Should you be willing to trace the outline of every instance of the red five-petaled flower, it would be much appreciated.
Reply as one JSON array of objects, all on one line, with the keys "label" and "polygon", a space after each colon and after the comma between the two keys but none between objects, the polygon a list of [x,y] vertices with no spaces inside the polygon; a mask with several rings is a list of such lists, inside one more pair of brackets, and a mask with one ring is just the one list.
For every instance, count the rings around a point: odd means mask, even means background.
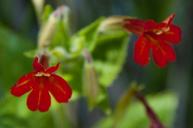
[{"label": "red five-petaled flower", "polygon": [[177,26],[172,23],[173,20],[175,16],[176,15],[172,14],[166,19],[160,23],[157,23],[153,20],[148,20],[146,21],[138,19],[126,19],[123,24],[125,28],[129,31],[134,33],[139,36],[139,37],[135,44],[134,53],[134,58],[135,62],[143,66],[147,65],[149,62],[150,51],[152,51],[152,53],[155,63],[160,67],[165,67],[168,62],[172,62],[175,61],[176,57],[174,50],[171,46],[173,44],[178,44],[181,39],[181,29]]},{"label": "red five-petaled flower", "polygon": [[47,111],[49,108],[51,104],[51,99],[50,94],[52,94],[52,95],[59,103],[68,102],[72,94],[72,91],[70,87],[66,81],[62,78],[54,73],[58,68],[59,66],[59,64],[56,65],[48,68],[46,68],[41,64],[39,62],[37,57],[36,56],[33,63],[34,71],[31,72],[21,77],[13,87],[11,88],[11,92],[13,95],[18,97],[30,91],[30,92],[27,99],[27,105],[29,109],[33,111],[38,110],[42,112]]}]

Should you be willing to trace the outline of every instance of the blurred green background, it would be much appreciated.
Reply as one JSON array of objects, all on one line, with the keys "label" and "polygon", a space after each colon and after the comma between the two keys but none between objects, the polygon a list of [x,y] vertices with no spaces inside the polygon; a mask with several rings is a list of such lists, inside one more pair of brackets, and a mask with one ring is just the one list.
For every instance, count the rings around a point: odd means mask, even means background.
[{"label": "blurred green background", "polygon": [[[147,19],[151,18],[160,21],[162,20],[172,13],[176,13],[175,23],[179,25],[182,29],[182,39],[181,44],[175,47],[177,55],[177,60],[175,63],[169,64],[167,68],[160,69],[152,63],[146,67],[143,68],[134,63],[132,56],[133,50],[133,43],[137,37],[133,36],[129,44],[128,56],[121,72],[118,77],[108,89],[108,94],[110,98],[110,104],[113,109],[117,101],[123,92],[134,79],[145,86],[144,93],[150,95],[148,98],[151,104],[162,120],[168,124],[167,126],[173,128],[193,128],[193,103],[192,99],[193,83],[193,63],[192,59],[193,49],[193,35],[193,0],[182,1],[184,0],[46,0],[45,4],[50,4],[55,8],[60,5],[64,4],[70,7],[72,14],[71,18],[72,20],[72,31],[75,32],[94,21],[99,17],[103,16],[120,15],[127,15]],[[24,52],[32,50],[36,47],[39,28],[34,8],[32,2],[29,0],[1,0],[0,3],[0,128],[57,128],[65,127],[66,128],[88,128],[92,127],[101,128],[109,128],[112,121],[111,119],[98,109],[89,112],[84,99],[80,98],[77,102],[70,103],[73,113],[63,110],[65,114],[61,113],[60,109],[52,110],[46,113],[32,112],[28,111],[25,105],[25,96],[19,99],[9,95],[9,89],[21,75],[25,74],[31,70],[31,61],[33,60],[24,56]],[[129,109],[123,120],[120,123],[120,128],[146,128],[148,121],[142,108],[138,103],[134,103]],[[140,124],[145,124],[146,126],[140,126]],[[14,107],[16,103],[19,107]]]}]

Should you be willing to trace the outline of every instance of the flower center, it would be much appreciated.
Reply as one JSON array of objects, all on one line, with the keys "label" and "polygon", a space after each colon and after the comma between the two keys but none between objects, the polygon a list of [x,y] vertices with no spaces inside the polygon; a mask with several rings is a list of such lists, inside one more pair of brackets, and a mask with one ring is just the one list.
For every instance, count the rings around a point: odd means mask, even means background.
[{"label": "flower center", "polygon": [[43,77],[41,76],[49,77],[51,75],[49,73],[39,72],[34,75],[37,77]]},{"label": "flower center", "polygon": [[170,29],[170,27],[168,25],[167,27],[163,27],[163,28],[159,30],[155,30],[154,32],[156,35],[160,35],[169,31]]}]

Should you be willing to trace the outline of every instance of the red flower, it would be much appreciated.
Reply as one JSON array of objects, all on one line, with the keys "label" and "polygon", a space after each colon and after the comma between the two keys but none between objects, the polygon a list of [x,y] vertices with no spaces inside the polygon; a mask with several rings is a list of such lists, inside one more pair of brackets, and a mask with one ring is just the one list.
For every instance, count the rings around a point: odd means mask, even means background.
[{"label": "red flower", "polygon": [[149,63],[150,57],[150,51],[152,51],[152,53],[155,63],[160,67],[165,67],[168,62],[172,62],[176,60],[176,56],[174,50],[171,46],[171,45],[176,44],[178,44],[181,39],[181,29],[177,26],[172,23],[173,20],[175,16],[176,15],[172,14],[166,19],[160,23],[156,23],[155,21],[151,20],[143,21],[145,20],[135,19],[126,19],[124,22],[124,27],[129,31],[134,33],[139,36],[139,37],[135,44],[134,53],[134,58],[135,62],[143,66],[147,65]]},{"label": "red flower", "polygon": [[38,58],[36,56],[33,63],[34,71],[31,72],[21,77],[17,82],[11,89],[11,93],[15,96],[19,97],[24,94],[30,91],[30,93],[28,96],[27,101],[27,105],[29,109],[33,111],[38,110],[42,112],[47,111],[49,108],[51,104],[51,99],[50,94],[52,94],[56,100],[60,103],[66,102],[70,99],[72,92],[71,88],[70,87],[66,81],[62,78],[54,73],[58,68],[59,66],[59,64],[56,65],[48,68],[44,68],[43,65],[38,62]]}]

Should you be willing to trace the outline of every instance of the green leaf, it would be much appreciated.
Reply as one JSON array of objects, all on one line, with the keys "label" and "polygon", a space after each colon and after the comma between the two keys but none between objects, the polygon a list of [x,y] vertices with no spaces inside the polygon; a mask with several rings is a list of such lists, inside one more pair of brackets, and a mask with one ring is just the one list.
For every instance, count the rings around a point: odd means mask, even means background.
[{"label": "green leaf", "polygon": [[96,72],[93,65],[93,62],[91,54],[89,53],[87,49],[84,49],[84,57],[85,61],[83,71],[83,88],[84,94],[87,98],[87,102],[90,110],[92,110],[96,105],[99,99],[99,93],[101,92],[100,89],[96,74]]},{"label": "green leaf", "polygon": [[43,13],[41,17],[41,24],[45,24],[47,21],[50,15],[53,11],[53,9],[50,5],[46,5],[44,8]]},{"label": "green leaf", "polygon": [[[77,90],[75,89],[81,90],[82,86],[82,80],[77,77],[82,76],[83,62],[84,62],[81,51],[84,47],[91,50],[92,51],[90,51],[93,57],[94,65],[95,70],[96,68],[97,76],[99,76],[99,84],[105,87],[109,86],[116,77],[122,68],[123,65],[126,58],[128,46],[128,34],[122,31],[116,31],[118,30],[108,33],[98,33],[98,28],[103,20],[105,18],[100,18],[90,25],[80,30],[78,33],[71,37],[71,41],[70,45],[71,49],[75,49],[76,50],[71,50],[72,53],[76,53],[76,58],[68,58],[68,55],[63,61],[64,65],[63,66],[63,70],[61,71],[62,75],[64,71],[63,76],[70,79],[70,82],[74,88],[73,89]],[[64,49],[66,49],[66,46],[64,46]],[[59,41],[57,42],[61,42],[63,41]],[[57,40],[59,39],[58,37]]]},{"label": "green leaf", "polygon": [[124,63],[126,59],[128,46],[129,39],[128,38],[128,34],[122,31],[114,31],[110,33],[101,34],[97,37],[97,41],[96,46],[92,54],[93,56],[94,62],[94,66],[96,70],[97,74],[99,78],[99,82],[103,87],[107,87],[110,86],[113,81],[117,76],[121,70]]},{"label": "green leaf", "polygon": [[89,25],[79,31],[77,35],[80,36],[81,36],[85,38],[85,47],[90,51],[94,50],[96,43],[96,41],[98,37],[98,29],[100,25],[100,24],[104,19],[104,17],[102,17],[98,19]]},{"label": "green leaf", "polygon": [[69,50],[70,40],[70,34],[68,26],[64,23],[66,22],[60,21],[58,21],[57,25],[56,23],[56,28],[53,38],[51,42],[50,47],[62,46],[66,49]]},{"label": "green leaf", "polygon": [[[61,62],[60,71],[58,71],[58,75],[59,73],[64,79],[68,81],[74,92],[82,93],[82,78],[83,68],[84,62],[82,57],[77,57],[79,58],[67,59],[67,58]],[[50,58],[54,60],[50,60],[53,62],[57,62],[58,58],[52,58],[54,57]]]}]

